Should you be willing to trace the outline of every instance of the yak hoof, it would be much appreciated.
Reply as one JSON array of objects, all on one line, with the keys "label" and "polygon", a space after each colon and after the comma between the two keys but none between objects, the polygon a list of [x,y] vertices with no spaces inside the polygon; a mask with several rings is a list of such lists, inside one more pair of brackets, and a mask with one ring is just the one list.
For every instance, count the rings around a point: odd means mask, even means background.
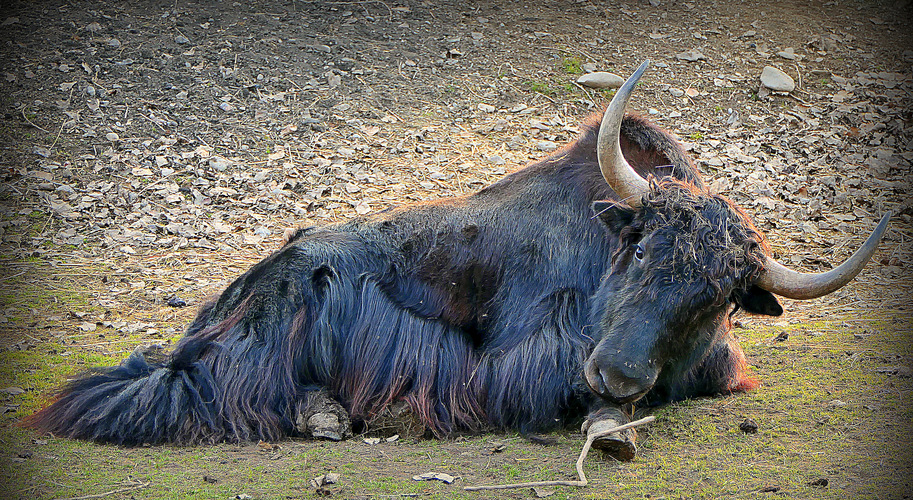
[{"label": "yak hoof", "polygon": [[[630,461],[634,459],[637,451],[635,442],[636,438],[636,430],[632,428],[623,431],[598,438],[593,441],[592,448],[601,450],[603,454],[621,461]],[[623,424],[615,419],[598,420],[591,423],[586,430],[588,436],[602,432]]]},{"label": "yak hoof", "polygon": [[331,413],[318,413],[311,416],[307,422],[307,429],[313,438],[318,439],[323,439],[333,441],[342,441],[345,431],[342,427],[339,421],[339,417],[335,414]]},{"label": "yak hoof", "polygon": [[[635,442],[637,434],[636,429],[632,428],[595,439],[592,444],[593,448],[601,450],[603,454],[620,461],[628,461],[633,460],[636,454],[636,447]],[[616,406],[606,406],[592,412],[584,422],[580,430],[589,436],[597,434],[626,423],[630,421],[623,409]]]},{"label": "yak hoof", "polygon": [[334,441],[341,441],[352,436],[351,422],[348,414],[344,407],[328,395],[324,390],[312,392],[303,404],[299,406],[295,421],[297,433],[317,439],[322,439]]}]

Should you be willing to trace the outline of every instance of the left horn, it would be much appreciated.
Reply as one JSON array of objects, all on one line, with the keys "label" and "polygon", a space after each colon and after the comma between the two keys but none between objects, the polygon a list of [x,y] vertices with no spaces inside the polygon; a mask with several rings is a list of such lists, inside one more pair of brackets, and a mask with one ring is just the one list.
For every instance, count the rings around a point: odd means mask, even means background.
[{"label": "left horn", "polygon": [[766,257],[764,264],[765,268],[756,284],[760,288],[781,296],[793,299],[814,299],[832,293],[846,284],[859,274],[874,253],[888,225],[889,220],[892,215],[889,211],[882,219],[878,225],[862,246],[850,257],[839,266],[827,272],[821,273],[802,273],[789,269],[770,257]]},{"label": "left horn", "polygon": [[609,186],[614,190],[621,200],[635,207],[641,205],[641,195],[649,190],[649,183],[636,172],[625,159],[622,153],[619,140],[621,125],[627,103],[636,84],[649,65],[649,60],[643,63],[626,81],[615,93],[602,118],[597,140],[597,155],[601,171]]}]

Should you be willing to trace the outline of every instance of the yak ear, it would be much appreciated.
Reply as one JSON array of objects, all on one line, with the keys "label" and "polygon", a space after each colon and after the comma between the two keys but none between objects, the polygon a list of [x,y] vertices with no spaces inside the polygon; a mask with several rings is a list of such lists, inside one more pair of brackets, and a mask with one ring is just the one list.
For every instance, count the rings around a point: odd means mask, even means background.
[{"label": "yak ear", "polygon": [[631,224],[635,216],[636,212],[631,208],[613,201],[596,201],[592,203],[592,208],[597,217],[614,233],[619,233],[625,227]]},{"label": "yak ear", "polygon": [[771,316],[781,316],[784,309],[775,295],[754,285],[753,285],[746,291],[740,292],[739,303],[744,310],[751,313],[760,314]]}]

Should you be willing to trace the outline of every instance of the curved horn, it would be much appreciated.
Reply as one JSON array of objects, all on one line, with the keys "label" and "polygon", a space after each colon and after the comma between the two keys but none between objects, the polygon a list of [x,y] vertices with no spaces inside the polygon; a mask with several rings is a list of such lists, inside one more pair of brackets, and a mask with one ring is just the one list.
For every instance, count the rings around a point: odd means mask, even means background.
[{"label": "curved horn", "polygon": [[781,296],[793,299],[813,299],[832,293],[852,280],[862,269],[874,253],[888,225],[889,220],[892,215],[890,211],[882,219],[878,225],[862,246],[855,253],[839,266],[827,272],[821,273],[802,273],[791,270],[770,257],[766,257],[765,268],[756,284],[760,288]]},{"label": "curved horn", "polygon": [[625,159],[622,154],[619,140],[621,124],[627,103],[636,84],[649,65],[649,59],[637,69],[615,93],[603,116],[597,139],[597,152],[598,160],[602,174],[607,182],[622,200],[633,206],[639,206],[641,202],[640,195],[649,190],[649,183],[636,172]]}]

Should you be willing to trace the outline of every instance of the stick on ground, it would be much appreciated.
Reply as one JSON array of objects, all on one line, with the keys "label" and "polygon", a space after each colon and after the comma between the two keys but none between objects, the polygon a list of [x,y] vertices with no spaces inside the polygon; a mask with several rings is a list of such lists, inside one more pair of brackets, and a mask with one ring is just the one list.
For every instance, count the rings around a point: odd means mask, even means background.
[{"label": "stick on ground", "polygon": [[651,422],[656,419],[653,415],[625,424],[594,434],[588,436],[586,441],[576,462],[576,469],[579,479],[576,481],[546,481],[506,484],[502,485],[493,485],[471,486],[464,487],[464,490],[470,491],[487,490],[496,490],[546,486],[573,486],[582,487],[587,485],[588,483],[583,470],[583,463],[594,441],[599,438],[637,426]]}]

